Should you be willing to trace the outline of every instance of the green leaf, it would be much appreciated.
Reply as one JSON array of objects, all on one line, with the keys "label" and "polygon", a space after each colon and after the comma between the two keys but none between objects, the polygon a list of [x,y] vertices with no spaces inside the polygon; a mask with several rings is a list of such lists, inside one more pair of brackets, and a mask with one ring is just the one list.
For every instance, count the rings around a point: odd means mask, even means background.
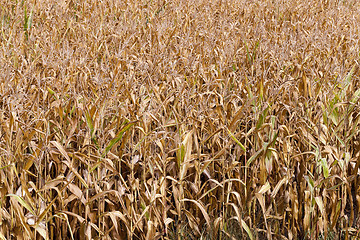
[{"label": "green leaf", "polygon": [[305,179],[308,183],[310,187],[311,193],[315,187],[315,184],[312,177],[307,175],[303,177],[305,178]]},{"label": "green leaf", "polygon": [[[248,166],[260,155],[263,151],[263,149],[260,149],[260,150],[256,152],[253,156],[252,155],[248,161],[247,160],[246,166]],[[264,144],[267,145],[267,143]]]},{"label": "green leaf", "polygon": [[56,94],[51,88],[47,87],[48,92],[52,95],[53,95],[54,99],[57,100],[57,98]]},{"label": "green leaf", "polygon": [[33,6],[31,11],[29,15],[28,16],[27,9],[26,5],[25,4],[24,13],[24,18],[23,29],[25,33],[26,40],[28,40],[29,32],[30,29],[32,25],[32,21],[33,15],[34,6]]},{"label": "green leaf", "polygon": [[252,155],[248,161],[247,160],[246,166],[249,166],[252,162],[253,161],[262,153],[264,152],[266,154],[269,147],[274,144],[277,138],[278,134],[278,132],[276,132],[276,133],[271,141],[272,142],[265,142],[262,148],[263,149],[258,150],[253,156]]},{"label": "green leaf", "polygon": [[130,122],[132,123],[128,123],[124,128],[122,128],[115,138],[110,141],[108,145],[105,149],[104,153],[103,153],[102,157],[106,156],[107,154],[111,149],[114,145],[122,139],[124,133],[130,129],[135,123],[136,122]]},{"label": "green leaf", "polygon": [[354,72],[355,68],[355,67],[354,65],[346,77],[345,81],[345,85],[343,90],[346,91],[349,86],[351,82],[352,76]]},{"label": "green leaf", "polygon": [[179,166],[183,163],[185,156],[185,148],[184,144],[181,144],[180,149],[179,147],[177,155],[178,159],[178,167],[181,167]]},{"label": "green leaf", "polygon": [[236,138],[231,132],[230,130],[226,128],[226,129],[228,132],[230,136],[241,148],[242,149],[244,150],[242,151],[246,151],[246,149],[242,143],[237,139]]},{"label": "green leaf", "polygon": [[357,103],[358,99],[359,101],[360,95],[360,88],[353,94],[351,102],[353,103]]},{"label": "green leaf", "polygon": [[98,167],[103,163],[103,160],[98,161],[92,168],[91,168],[89,172],[91,173]]},{"label": "green leaf", "polygon": [[24,207],[28,210],[35,216],[36,216],[36,215],[34,211],[30,205],[21,197],[15,194],[8,194],[5,196],[13,197]]},{"label": "green leaf", "polygon": [[85,114],[86,121],[88,128],[89,126],[91,137],[93,136],[94,128],[93,121],[89,113],[86,111]]},{"label": "green leaf", "polygon": [[254,236],[253,236],[251,231],[250,229],[244,220],[241,219],[241,224],[243,228],[247,233],[250,239],[250,240],[254,240]]},{"label": "green leaf", "polygon": [[329,174],[329,168],[327,162],[325,158],[321,158],[321,163],[324,177],[327,178],[328,178]]},{"label": "green leaf", "polygon": [[2,170],[8,167],[11,167],[13,165],[11,164],[7,165],[6,165],[2,167],[0,167],[0,170]]},{"label": "green leaf", "polygon": [[262,126],[264,122],[266,117],[267,117],[268,113],[268,111],[270,107],[268,106],[261,114],[259,117],[258,121],[256,125],[256,129],[262,128],[260,127]]}]

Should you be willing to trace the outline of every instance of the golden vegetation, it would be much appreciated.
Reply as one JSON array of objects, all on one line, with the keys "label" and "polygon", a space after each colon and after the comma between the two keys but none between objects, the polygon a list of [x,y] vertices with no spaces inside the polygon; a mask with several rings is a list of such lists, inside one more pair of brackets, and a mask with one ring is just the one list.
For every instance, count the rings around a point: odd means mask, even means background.
[{"label": "golden vegetation", "polygon": [[178,1],[85,1],[9,1],[1,0],[0,79],[0,239],[272,239],[354,239],[359,237],[359,168],[360,164],[359,125],[359,39],[360,5],[354,0],[334,1],[272,1],[268,0]]}]

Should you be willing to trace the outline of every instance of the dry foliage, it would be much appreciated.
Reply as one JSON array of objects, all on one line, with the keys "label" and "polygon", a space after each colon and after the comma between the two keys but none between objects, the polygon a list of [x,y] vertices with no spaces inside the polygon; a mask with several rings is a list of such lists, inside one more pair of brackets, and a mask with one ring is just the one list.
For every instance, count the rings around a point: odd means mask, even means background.
[{"label": "dry foliage", "polygon": [[54,0],[30,1],[1,0],[0,39],[0,239],[272,239],[356,239],[359,235],[359,208],[360,126],[359,40],[360,6],[357,0],[313,0],[273,1],[269,0],[175,1]]}]

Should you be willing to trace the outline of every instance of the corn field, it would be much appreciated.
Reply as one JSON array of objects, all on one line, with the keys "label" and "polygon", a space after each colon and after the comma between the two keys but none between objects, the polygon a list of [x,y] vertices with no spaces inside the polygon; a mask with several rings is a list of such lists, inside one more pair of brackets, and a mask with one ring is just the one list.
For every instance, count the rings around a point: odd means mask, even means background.
[{"label": "corn field", "polygon": [[251,239],[360,239],[360,67],[360,2],[353,0],[278,0],[196,0],[129,0],[125,1],[107,0],[42,0],[0,0],[0,239],[164,239]]}]

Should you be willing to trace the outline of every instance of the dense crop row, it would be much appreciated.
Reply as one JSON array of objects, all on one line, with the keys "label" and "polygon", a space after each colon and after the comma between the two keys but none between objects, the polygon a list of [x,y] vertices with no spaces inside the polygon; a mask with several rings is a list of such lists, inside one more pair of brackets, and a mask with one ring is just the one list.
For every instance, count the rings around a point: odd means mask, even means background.
[{"label": "dense crop row", "polygon": [[360,113],[359,52],[360,5],[357,1],[303,0],[284,1],[258,0],[141,1],[83,0],[7,1],[0,0],[0,239],[272,239],[355,239],[359,237],[359,221]]}]

